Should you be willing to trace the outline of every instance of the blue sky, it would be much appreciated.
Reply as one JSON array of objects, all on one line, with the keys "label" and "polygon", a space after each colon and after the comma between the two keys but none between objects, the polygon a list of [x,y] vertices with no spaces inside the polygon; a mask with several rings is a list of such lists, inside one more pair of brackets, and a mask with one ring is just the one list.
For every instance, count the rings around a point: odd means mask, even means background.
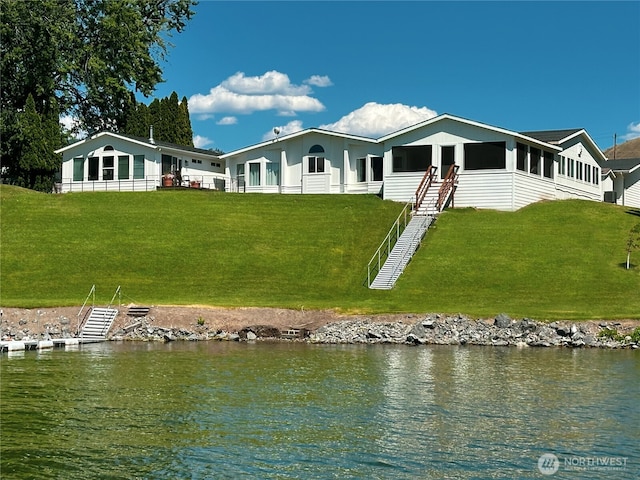
[{"label": "blue sky", "polygon": [[447,113],[516,131],[575,128],[585,128],[602,149],[612,146],[614,133],[620,142],[640,135],[640,2],[427,2],[342,1],[225,2],[205,0],[195,7],[196,13],[184,33],[172,36],[173,47],[162,64],[165,82],[157,86],[156,97],[164,97],[174,91],[188,99],[196,146],[232,151],[271,138],[274,126],[284,134],[315,126],[375,138],[438,114]]}]

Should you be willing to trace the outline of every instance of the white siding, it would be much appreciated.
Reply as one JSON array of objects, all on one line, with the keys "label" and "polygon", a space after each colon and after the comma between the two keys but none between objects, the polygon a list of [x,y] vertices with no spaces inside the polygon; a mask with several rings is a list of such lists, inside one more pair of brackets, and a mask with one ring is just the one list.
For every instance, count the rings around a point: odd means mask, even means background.
[{"label": "white siding", "polygon": [[303,193],[310,194],[319,194],[330,193],[330,186],[331,174],[309,174],[303,176],[302,189]]},{"label": "white siding", "polygon": [[504,171],[497,171],[472,172],[468,172],[460,175],[459,180],[458,187],[455,193],[454,202],[454,207],[471,207],[502,210],[509,211],[513,210],[513,173]]},{"label": "white siding", "polygon": [[543,200],[551,200],[556,198],[556,190],[553,180],[538,176],[528,175],[523,172],[516,172],[514,175],[514,209],[516,210],[530,204]]},{"label": "white siding", "polygon": [[623,199],[623,205],[631,207],[640,208],[640,169],[638,169],[632,173],[625,176],[625,189]]},{"label": "white siding", "polygon": [[412,200],[423,176],[424,176],[424,172],[417,172],[413,173],[408,173],[388,175],[384,176],[383,198],[394,201],[404,202],[408,202]]}]

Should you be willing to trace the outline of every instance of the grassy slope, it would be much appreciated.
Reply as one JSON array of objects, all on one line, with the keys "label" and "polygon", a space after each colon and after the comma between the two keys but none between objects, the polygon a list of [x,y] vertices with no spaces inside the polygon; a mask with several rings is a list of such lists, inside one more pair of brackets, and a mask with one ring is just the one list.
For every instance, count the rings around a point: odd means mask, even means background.
[{"label": "grassy slope", "polygon": [[[98,303],[107,303],[117,285],[123,286],[123,301],[144,304],[205,304],[227,306],[277,306],[293,308],[339,308],[352,311],[387,312],[458,312],[486,316],[501,312],[536,318],[640,318],[640,267],[627,272],[620,266],[625,258],[624,245],[628,231],[640,218],[621,207],[590,202],[570,201],[536,204],[515,213],[463,209],[444,213],[393,291],[370,291],[363,284],[367,262],[402,207],[370,196],[244,195],[199,191],[132,193],[88,193],[51,196],[4,186],[0,187],[2,233],[0,291],[2,305],[31,307],[81,304],[92,284],[97,284]],[[633,262],[640,263],[639,252]]]}]

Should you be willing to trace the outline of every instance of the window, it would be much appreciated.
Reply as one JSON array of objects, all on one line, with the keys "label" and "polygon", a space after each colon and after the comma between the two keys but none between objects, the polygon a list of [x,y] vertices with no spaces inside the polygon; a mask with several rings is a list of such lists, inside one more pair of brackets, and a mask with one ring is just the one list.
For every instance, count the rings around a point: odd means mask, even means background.
[{"label": "window", "polygon": [[103,151],[112,151],[114,150],[113,146],[109,145],[106,145],[103,149]]},{"label": "window", "polygon": [[[176,171],[177,162],[177,158],[172,156],[163,154],[162,157],[162,174],[173,173]],[[192,159],[192,162],[197,162],[197,160]]]},{"label": "window", "polygon": [[236,174],[238,189],[239,191],[243,191],[245,187],[245,165],[243,164],[237,164],[236,167]]},{"label": "window", "polygon": [[579,161],[577,161],[577,171],[576,178],[579,180],[583,180],[583,163]]},{"label": "window", "polygon": [[500,169],[506,169],[506,142],[487,142],[483,143],[468,143],[464,145],[464,166],[465,170]]},{"label": "window", "polygon": [[371,177],[373,181],[383,181],[383,157],[375,157],[371,157]]},{"label": "window", "polygon": [[279,185],[279,181],[280,163],[266,163],[266,184],[272,186]]},{"label": "window", "polygon": [[531,147],[530,152],[530,173],[537,175],[540,175],[541,171],[540,171],[541,149]]},{"label": "window", "polygon": [[109,156],[107,157],[103,157],[103,169],[102,176],[103,180],[114,180],[114,156]]},{"label": "window", "polygon": [[126,180],[130,178],[129,167],[129,158],[128,154],[123,156],[118,156],[118,180]]},{"label": "window", "polygon": [[575,160],[573,159],[569,159],[569,176],[572,178],[576,177],[575,176]]},{"label": "window", "polygon": [[73,159],[73,181],[83,181],[84,177],[84,158],[82,157],[77,157]]},{"label": "window", "polygon": [[517,154],[517,161],[516,168],[521,171],[527,171],[527,145],[519,143],[518,142],[516,146]]},{"label": "window", "polygon": [[252,186],[259,186],[260,184],[260,164],[258,163],[250,163],[249,166],[249,185]]},{"label": "window", "polygon": [[393,163],[393,172],[423,172],[427,170],[430,165],[432,165],[432,145],[422,145],[418,146],[392,147]]},{"label": "window", "polygon": [[446,175],[451,165],[455,163],[455,146],[441,146],[441,170],[440,174],[442,180]]},{"label": "window", "polygon": [[564,176],[566,173],[566,157],[562,156],[560,156],[559,170],[559,174]]},{"label": "window", "polygon": [[600,174],[598,167],[594,166],[593,169],[593,177],[592,175],[593,182],[596,186],[597,185],[599,184],[599,180]]},{"label": "window", "polygon": [[309,173],[324,173],[324,165],[325,161],[324,157],[309,156],[308,159],[308,169]]},{"label": "window", "polygon": [[554,168],[554,153],[545,151],[543,153],[544,164],[543,162],[543,176],[547,178],[553,178]]},{"label": "window", "polygon": [[99,158],[97,157],[90,157],[88,160],[88,180],[92,180],[93,181],[98,180],[99,164]]},{"label": "window", "polygon": [[585,164],[584,171],[584,177],[585,182],[590,183],[591,183],[591,168],[590,166]]},{"label": "window", "polygon": [[145,160],[144,155],[134,155],[134,164],[133,169],[134,179],[145,179]]},{"label": "window", "polygon": [[357,158],[356,161],[356,172],[357,182],[366,182],[366,158]]}]

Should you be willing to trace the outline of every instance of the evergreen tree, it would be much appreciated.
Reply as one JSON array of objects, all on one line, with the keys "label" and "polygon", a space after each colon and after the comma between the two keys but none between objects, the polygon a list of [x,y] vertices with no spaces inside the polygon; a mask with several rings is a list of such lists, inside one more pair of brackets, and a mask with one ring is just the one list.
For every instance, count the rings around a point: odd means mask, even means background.
[{"label": "evergreen tree", "polygon": [[54,176],[59,167],[59,161],[53,151],[60,143],[60,129],[57,112],[53,107],[43,121],[36,109],[36,105],[33,96],[29,94],[24,109],[20,114],[18,120],[21,149],[18,162],[19,169],[15,181],[18,185],[45,192],[52,192]]},{"label": "evergreen tree", "polygon": [[179,126],[181,133],[180,140],[179,144],[187,146],[193,146],[193,132],[189,114],[187,99],[186,97],[183,97],[180,105]]}]

